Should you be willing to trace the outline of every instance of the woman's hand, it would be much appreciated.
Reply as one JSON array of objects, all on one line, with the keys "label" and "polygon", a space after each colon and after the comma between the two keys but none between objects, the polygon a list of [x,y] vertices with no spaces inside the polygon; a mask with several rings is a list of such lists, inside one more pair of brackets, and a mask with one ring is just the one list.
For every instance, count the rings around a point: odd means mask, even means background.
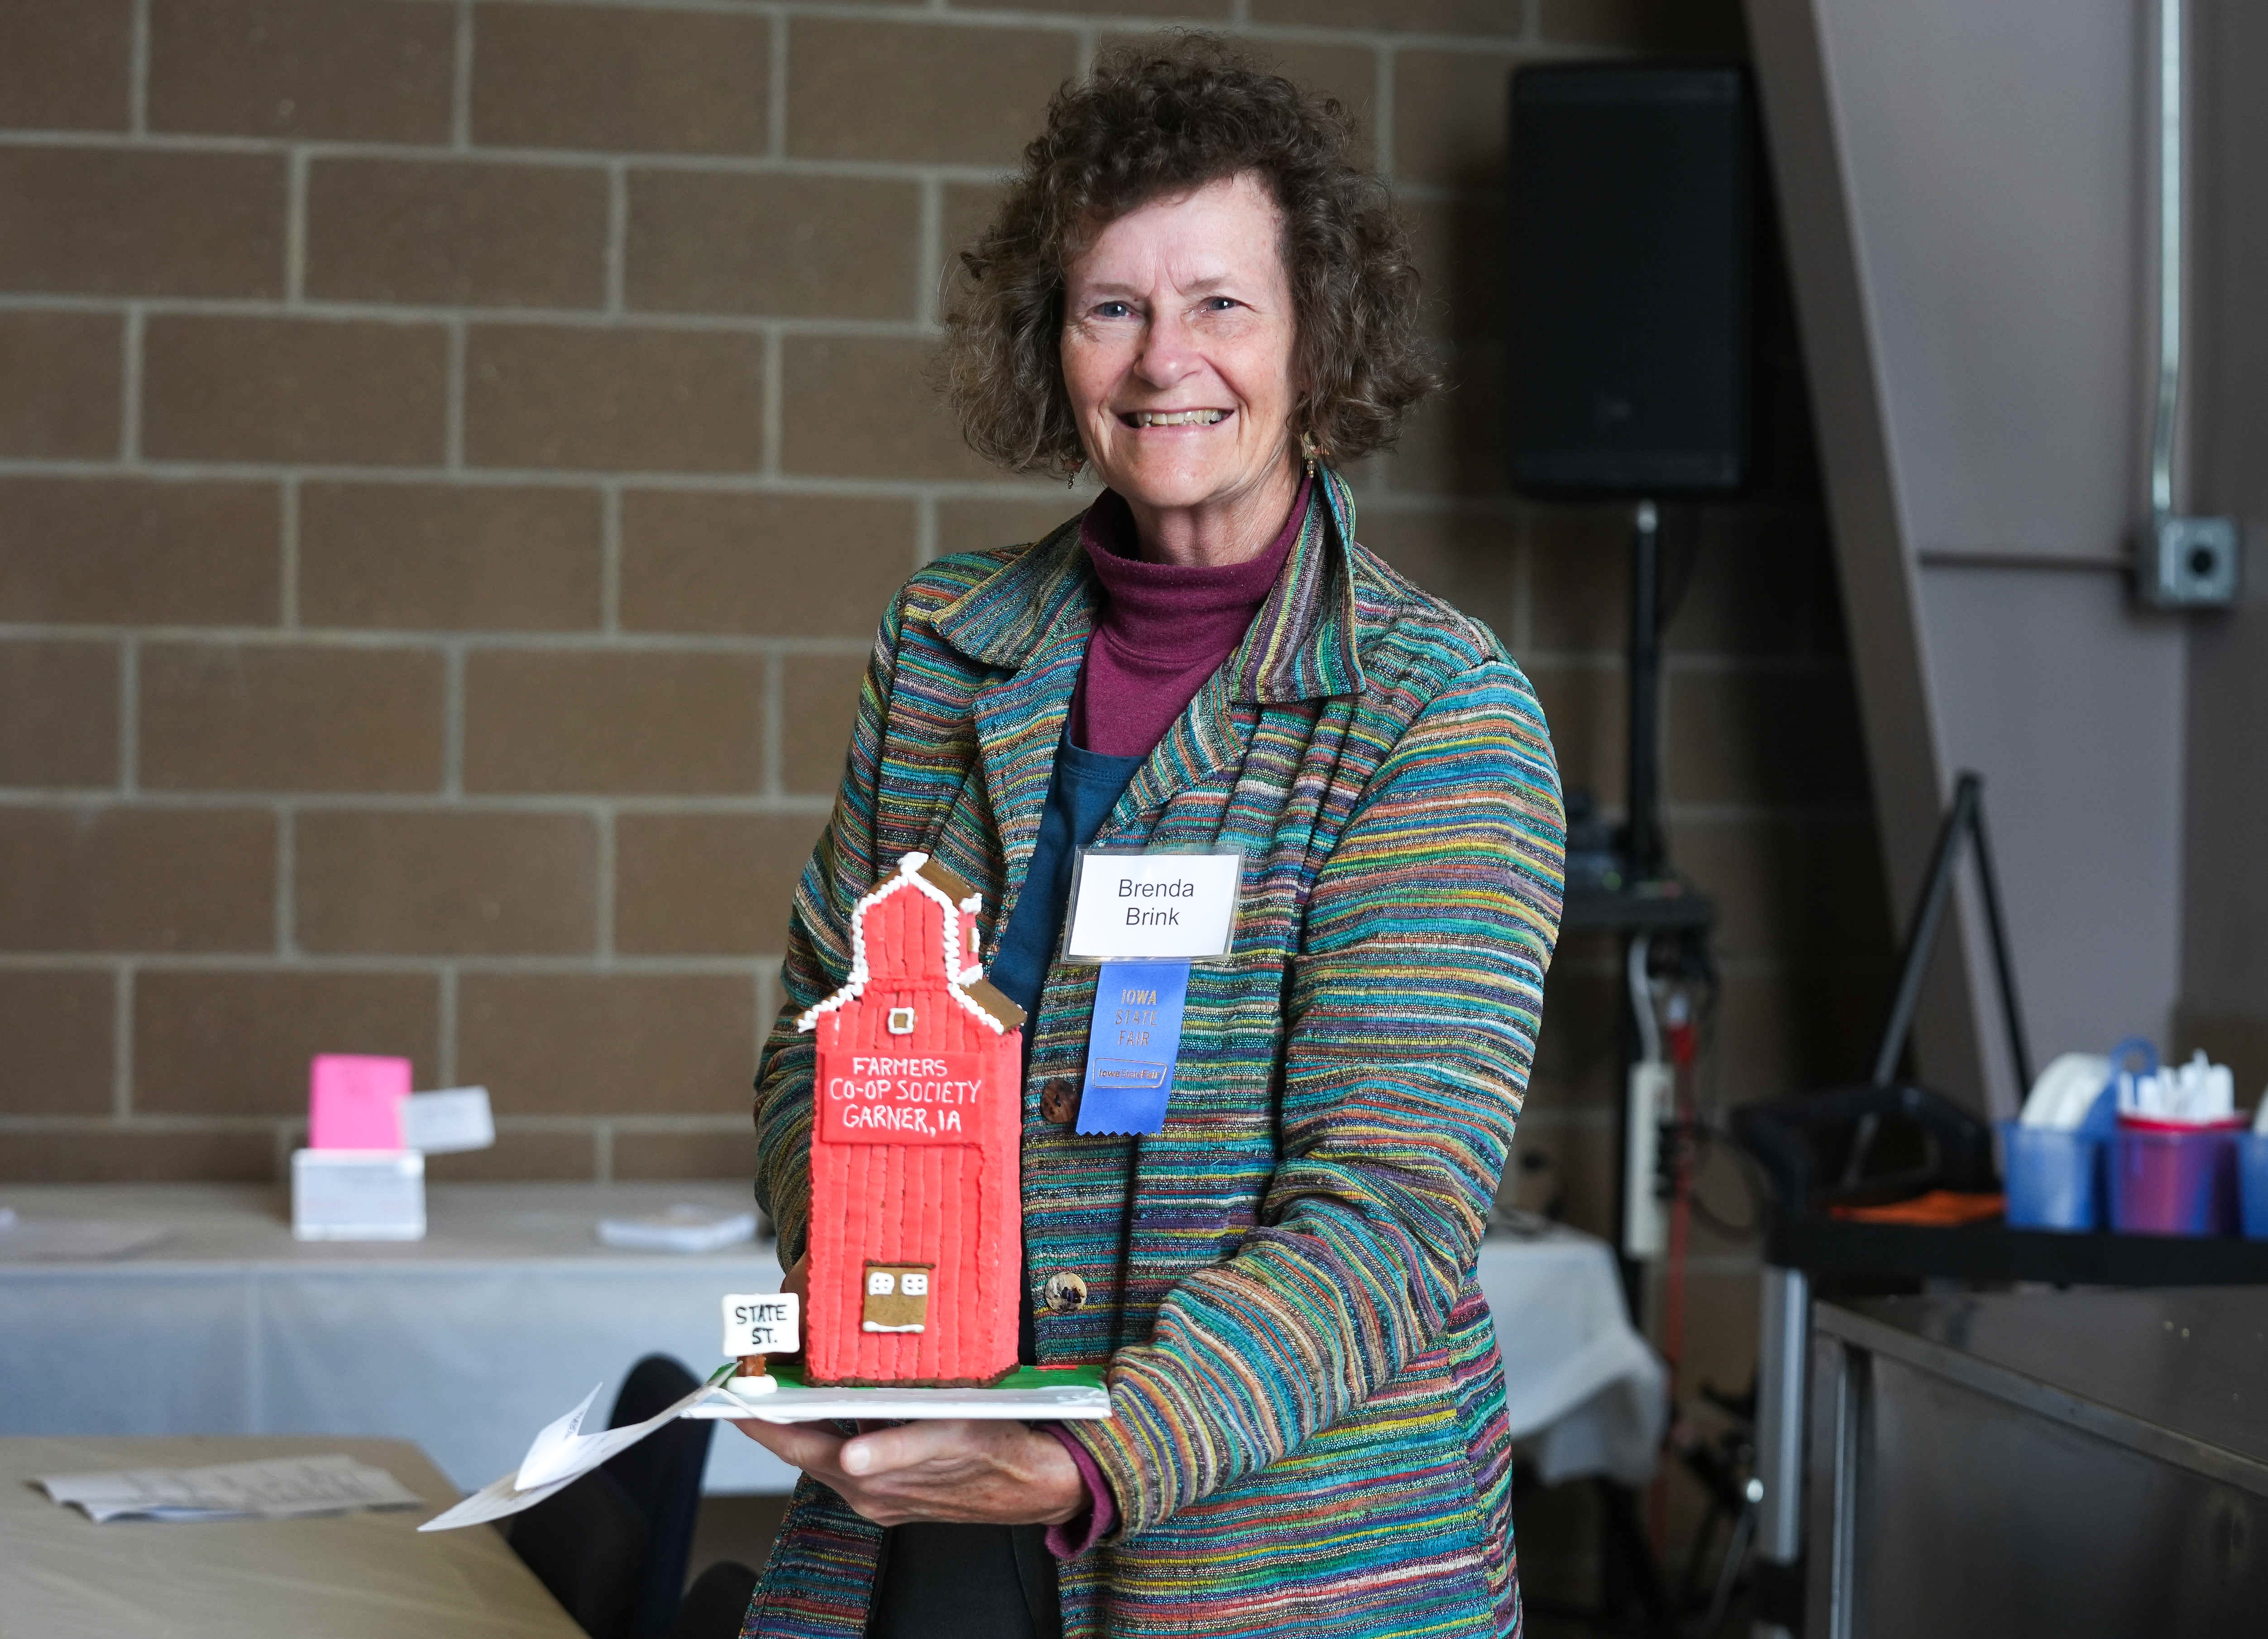
[{"label": "woman's hand", "polygon": [[[834,1489],[861,1516],[885,1526],[917,1521],[1058,1525],[1077,1517],[1088,1502],[1086,1488],[1077,1466],[1056,1437],[1016,1422],[941,1420],[916,1422],[843,1438],[811,1424],[779,1425],[741,1420],[735,1426],[776,1455]],[[806,1255],[787,1270],[781,1290],[803,1296],[808,1279]]]},{"label": "woman's hand", "polygon": [[937,1420],[908,1423],[844,1438],[811,1424],[775,1425],[744,1420],[736,1426],[777,1455],[837,1492],[862,1517],[884,1526],[918,1521],[1056,1525],[1071,1520],[1088,1504],[1086,1488],[1075,1462],[1055,1436],[1013,1421]]}]

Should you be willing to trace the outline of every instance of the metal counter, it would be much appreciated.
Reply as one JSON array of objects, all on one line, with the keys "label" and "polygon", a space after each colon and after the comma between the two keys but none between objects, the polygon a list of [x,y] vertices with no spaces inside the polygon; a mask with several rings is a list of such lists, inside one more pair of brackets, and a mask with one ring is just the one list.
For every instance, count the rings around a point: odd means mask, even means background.
[{"label": "metal counter", "polygon": [[1810,1545],[1806,1631],[1810,1639],[1921,1639],[2257,1635],[2268,1633],[2268,1289],[2223,1288],[1929,1296],[1814,1306],[1807,1532]]}]

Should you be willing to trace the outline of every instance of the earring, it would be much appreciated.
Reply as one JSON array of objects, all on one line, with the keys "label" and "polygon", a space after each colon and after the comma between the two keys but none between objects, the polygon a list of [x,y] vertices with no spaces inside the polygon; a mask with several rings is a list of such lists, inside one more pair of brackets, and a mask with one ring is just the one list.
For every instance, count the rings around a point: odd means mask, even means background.
[{"label": "earring", "polygon": [[1311,434],[1306,431],[1302,431],[1300,436],[1300,450],[1305,463],[1307,476],[1310,478],[1314,477],[1320,451]]}]

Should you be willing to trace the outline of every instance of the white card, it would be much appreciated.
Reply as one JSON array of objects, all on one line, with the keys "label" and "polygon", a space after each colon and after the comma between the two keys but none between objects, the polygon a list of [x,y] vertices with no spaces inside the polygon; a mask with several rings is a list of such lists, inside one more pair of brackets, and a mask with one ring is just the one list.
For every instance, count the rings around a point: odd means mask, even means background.
[{"label": "white card", "polygon": [[1243,858],[1240,853],[1097,852],[1083,852],[1077,861],[1064,959],[1077,962],[1218,959],[1230,953]]},{"label": "white card", "polygon": [[726,1295],[722,1301],[723,1329],[722,1353],[730,1358],[753,1355],[793,1354],[799,1350],[799,1299],[795,1294],[777,1293],[759,1295]]},{"label": "white card", "polygon": [[422,1240],[426,1233],[423,1154],[414,1150],[301,1149],[293,1152],[291,1171],[293,1236],[299,1240],[393,1241]]},{"label": "white card", "polygon": [[488,1089],[476,1086],[410,1095],[401,1106],[403,1148],[428,1154],[456,1153],[486,1148],[495,1144],[496,1133]]}]

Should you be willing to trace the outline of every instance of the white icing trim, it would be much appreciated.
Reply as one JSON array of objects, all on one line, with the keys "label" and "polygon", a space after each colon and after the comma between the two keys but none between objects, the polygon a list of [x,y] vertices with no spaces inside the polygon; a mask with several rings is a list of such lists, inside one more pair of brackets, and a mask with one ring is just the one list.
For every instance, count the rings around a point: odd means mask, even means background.
[{"label": "white icing trim", "polygon": [[851,962],[847,981],[840,989],[799,1016],[798,1031],[812,1030],[821,1015],[837,1010],[860,996],[872,977],[865,953],[865,919],[867,912],[890,896],[909,886],[933,900],[943,910],[941,965],[950,995],[996,1035],[1005,1036],[1007,1027],[963,989],[983,977],[981,966],[959,967],[962,912],[973,917],[981,906],[981,897],[973,893],[957,905],[949,895],[919,874],[931,856],[917,850],[902,856],[895,873],[854,905],[851,916]]}]

